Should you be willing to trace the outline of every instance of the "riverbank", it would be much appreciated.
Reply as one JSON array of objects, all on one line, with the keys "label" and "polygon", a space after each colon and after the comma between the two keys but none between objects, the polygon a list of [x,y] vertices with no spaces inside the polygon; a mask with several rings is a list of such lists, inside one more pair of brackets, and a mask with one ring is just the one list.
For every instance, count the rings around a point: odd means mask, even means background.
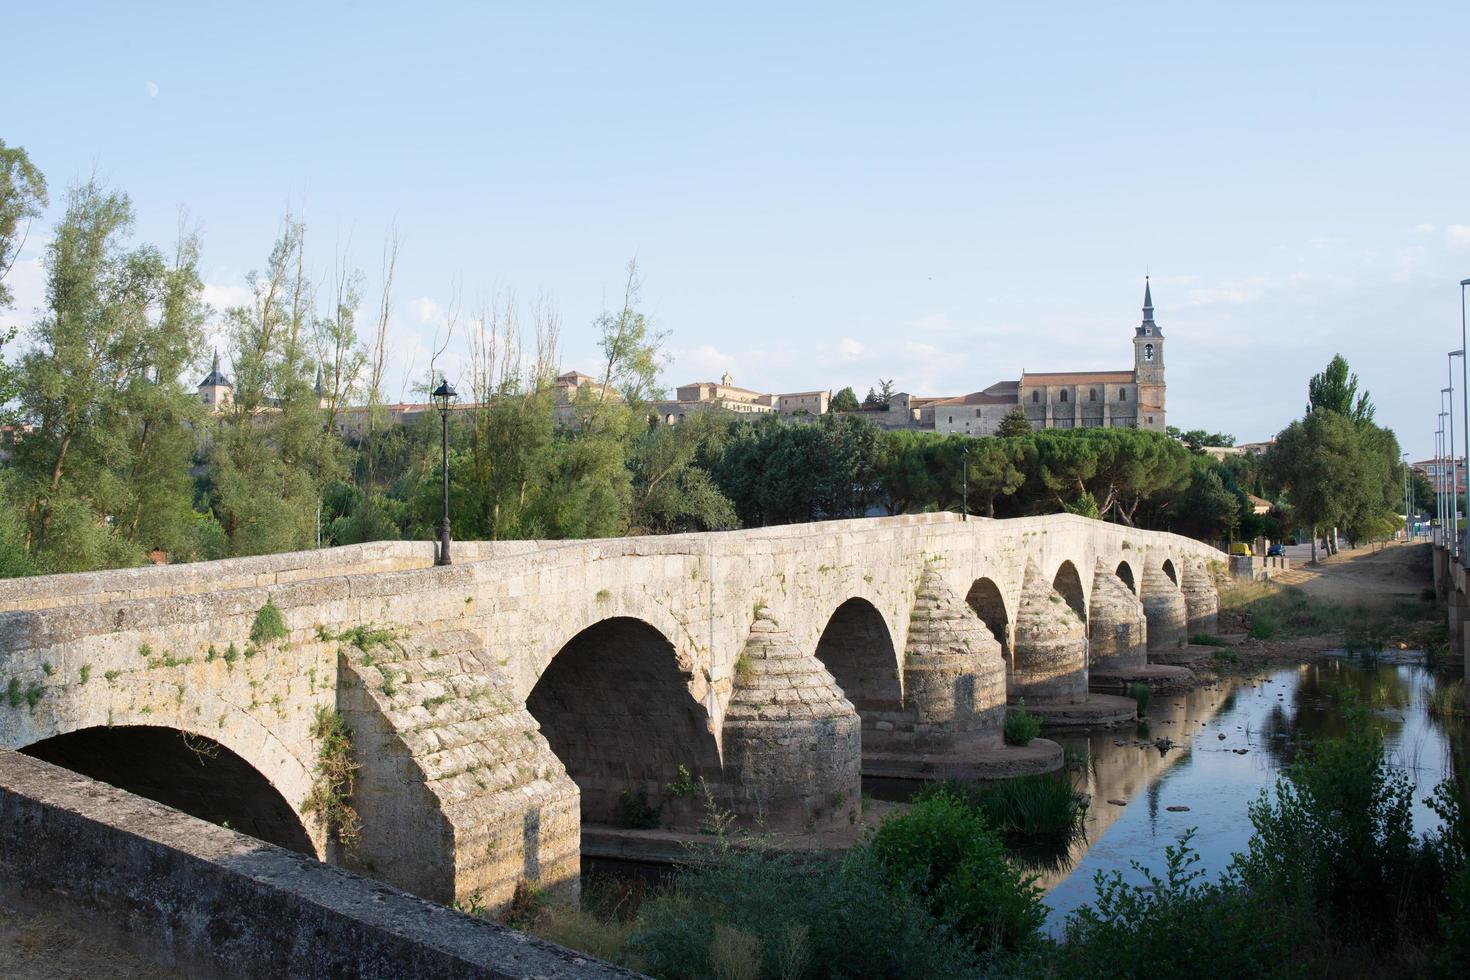
[{"label": "riverbank", "polygon": [[1433,599],[1430,545],[1421,543],[1407,544],[1392,543],[1345,550],[1314,565],[1298,566],[1268,582],[1231,584],[1221,589],[1217,655],[1194,668],[1204,683],[1217,676],[1282,664],[1320,662],[1338,651],[1381,657],[1409,651],[1421,652],[1427,665],[1454,670],[1464,668],[1449,656],[1448,634],[1442,611]]}]

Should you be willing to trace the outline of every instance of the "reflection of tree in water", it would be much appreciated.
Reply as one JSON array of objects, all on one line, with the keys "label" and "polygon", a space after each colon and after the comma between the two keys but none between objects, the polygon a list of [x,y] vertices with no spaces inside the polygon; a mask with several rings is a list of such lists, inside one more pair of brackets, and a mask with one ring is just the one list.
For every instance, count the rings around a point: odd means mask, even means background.
[{"label": "reflection of tree in water", "polygon": [[1272,707],[1264,722],[1262,731],[1268,752],[1285,766],[1294,760],[1301,746],[1325,739],[1344,737],[1347,732],[1347,721],[1343,708],[1346,703],[1355,702],[1370,708],[1370,724],[1385,737],[1398,733],[1403,728],[1403,717],[1399,712],[1412,708],[1414,692],[1411,668],[1392,665],[1361,665],[1331,661],[1302,667],[1298,672],[1296,685],[1291,694],[1289,705],[1279,702]]}]

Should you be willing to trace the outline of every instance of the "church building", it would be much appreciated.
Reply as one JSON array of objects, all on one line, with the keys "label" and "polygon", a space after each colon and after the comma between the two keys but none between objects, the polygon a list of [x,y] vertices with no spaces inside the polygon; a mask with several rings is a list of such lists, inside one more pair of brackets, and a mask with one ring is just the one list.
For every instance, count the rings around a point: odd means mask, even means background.
[{"label": "church building", "polygon": [[1024,372],[1019,381],[1000,381],[981,391],[952,398],[926,399],[897,395],[889,411],[897,410],[918,422],[920,428],[932,427],[936,432],[981,435],[994,434],[1002,419],[1019,404],[1035,429],[1089,427],[1138,427],[1162,432],[1166,430],[1163,334],[1155,321],[1151,287],[1146,278],[1143,317],[1133,336],[1133,365],[1131,370],[1079,372]]}]

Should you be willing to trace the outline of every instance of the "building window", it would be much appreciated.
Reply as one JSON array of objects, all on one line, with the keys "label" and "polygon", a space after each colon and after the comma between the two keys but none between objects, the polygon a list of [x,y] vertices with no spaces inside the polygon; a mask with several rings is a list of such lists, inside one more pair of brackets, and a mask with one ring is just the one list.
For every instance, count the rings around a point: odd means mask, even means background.
[{"label": "building window", "polygon": [[1126,397],[1127,393],[1126,390],[1119,390],[1119,401],[1126,401]]},{"label": "building window", "polygon": [[1032,391],[1032,403],[1039,403],[1039,391]]},{"label": "building window", "polygon": [[948,422],[949,424],[953,424],[953,416],[949,416],[948,418]]},{"label": "building window", "polygon": [[1089,402],[1096,402],[1097,398],[1097,393],[1096,389],[1090,389],[1089,394]]},{"label": "building window", "polygon": [[1144,346],[1144,360],[1150,362],[1154,360],[1154,347],[1151,343]]}]

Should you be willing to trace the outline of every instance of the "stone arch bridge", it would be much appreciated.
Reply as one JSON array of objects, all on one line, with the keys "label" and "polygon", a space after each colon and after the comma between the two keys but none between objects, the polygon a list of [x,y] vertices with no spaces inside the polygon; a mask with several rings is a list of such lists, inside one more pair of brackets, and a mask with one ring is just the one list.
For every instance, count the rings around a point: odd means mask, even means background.
[{"label": "stone arch bridge", "polygon": [[[431,544],[387,542],[249,559],[0,581],[0,748],[24,751],[287,847],[352,866],[439,902],[476,896],[494,907],[508,900],[517,882],[576,888],[582,823],[615,824],[633,804],[677,830],[698,822],[698,779],[739,817],[779,830],[834,828],[851,822],[863,768],[928,755],[999,751],[1007,699],[1039,708],[1086,703],[1091,663],[1143,663],[1147,649],[1183,645],[1188,628],[1211,625],[1217,604],[1210,574],[1221,553],[1194,540],[1062,515],[993,522],[937,513],[702,534],[559,542],[457,543],[455,566],[435,568]],[[333,710],[351,733],[352,794],[361,832],[344,844],[327,767]]]}]

